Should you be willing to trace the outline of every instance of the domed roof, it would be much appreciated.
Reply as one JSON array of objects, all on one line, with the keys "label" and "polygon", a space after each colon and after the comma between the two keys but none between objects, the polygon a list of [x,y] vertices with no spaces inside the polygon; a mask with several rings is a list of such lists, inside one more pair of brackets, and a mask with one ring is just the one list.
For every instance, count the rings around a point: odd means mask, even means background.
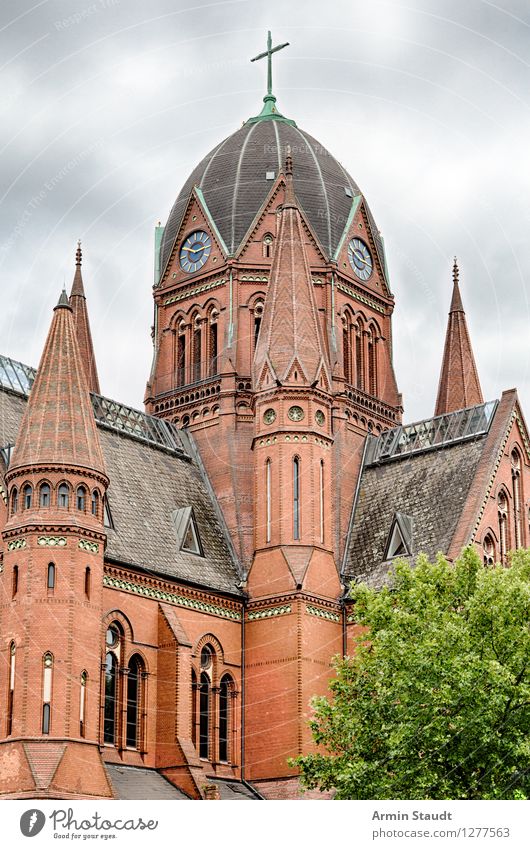
[{"label": "domed roof", "polygon": [[219,144],[198,164],[183,186],[171,211],[163,235],[160,251],[160,269],[164,271],[175,241],[192,188],[197,185],[201,190],[214,220],[231,254],[236,251],[269,192],[274,179],[283,168],[288,144],[292,148],[294,188],[299,203],[328,256],[332,257],[342,235],[352,203],[352,198],[360,193],[359,188],[341,164],[314,138],[277,113],[269,113],[247,121],[242,127]]}]

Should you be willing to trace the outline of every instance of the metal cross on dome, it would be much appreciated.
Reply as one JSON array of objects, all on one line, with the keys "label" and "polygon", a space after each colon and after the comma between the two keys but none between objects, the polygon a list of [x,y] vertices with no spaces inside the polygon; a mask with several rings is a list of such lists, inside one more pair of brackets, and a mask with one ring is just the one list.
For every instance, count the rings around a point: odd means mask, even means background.
[{"label": "metal cross on dome", "polygon": [[267,50],[258,55],[250,60],[252,62],[267,57],[268,61],[267,88],[267,94],[272,96],[272,54],[290,45],[288,42],[272,47],[272,42],[271,31],[268,31],[267,44]]}]

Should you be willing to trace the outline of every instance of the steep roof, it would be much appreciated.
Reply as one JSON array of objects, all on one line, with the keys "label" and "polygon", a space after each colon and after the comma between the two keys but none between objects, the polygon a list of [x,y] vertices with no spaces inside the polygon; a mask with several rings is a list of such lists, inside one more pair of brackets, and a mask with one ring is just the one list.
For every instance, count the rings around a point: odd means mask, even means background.
[{"label": "steep roof", "polygon": [[301,217],[293,191],[292,162],[288,155],[286,167],[286,189],[285,200],[280,215],[280,220],[260,331],[253,366],[256,386],[266,363],[272,368],[274,378],[283,383],[287,381],[294,366],[299,377],[295,382],[312,384],[318,376],[320,368],[325,361],[325,350],[308,262],[304,244],[305,236]]},{"label": "steep roof", "polygon": [[72,466],[94,470],[104,474],[105,468],[91,403],[71,308],[64,291],[54,311],[51,325],[21,424],[11,462],[11,468],[47,463],[61,467]]},{"label": "steep roof", "polygon": [[[230,546],[229,536],[202,471],[194,461],[191,451],[182,443],[179,433],[172,425],[100,396],[92,395],[92,410],[110,483],[107,493],[113,528],[107,528],[106,558],[209,589],[240,595],[238,566]],[[22,391],[14,391],[5,371],[5,358],[0,357],[0,448],[14,444],[28,403]],[[176,509],[192,506],[205,557],[180,550],[172,516]],[[9,373],[25,374],[31,383],[32,369],[9,360]],[[0,475],[5,469],[5,462],[0,451]]]},{"label": "steep roof", "polygon": [[73,311],[74,320],[81,357],[85,371],[89,391],[99,394],[100,390],[95,357],[89,321],[81,269],[82,259],[81,243],[79,241],[76,252],[76,266],[69,301]]},{"label": "steep roof", "polygon": [[457,262],[455,257],[453,268],[453,290],[446,334],[444,351],[435,410],[435,416],[483,403],[483,397],[462,302],[458,281],[459,273]]},{"label": "steep roof", "polygon": [[[385,582],[393,560],[385,560],[389,535],[398,513],[405,517],[410,528],[407,546],[411,559],[422,552],[433,558],[439,551],[448,554],[470,497],[476,486],[477,474],[485,459],[491,466],[495,460],[488,449],[490,433],[506,426],[506,413],[494,401],[483,405],[388,431],[379,437],[369,437],[363,469],[361,474],[344,569],[345,577],[377,587]],[[484,493],[476,492],[477,505]],[[469,540],[463,539],[460,548]]]}]

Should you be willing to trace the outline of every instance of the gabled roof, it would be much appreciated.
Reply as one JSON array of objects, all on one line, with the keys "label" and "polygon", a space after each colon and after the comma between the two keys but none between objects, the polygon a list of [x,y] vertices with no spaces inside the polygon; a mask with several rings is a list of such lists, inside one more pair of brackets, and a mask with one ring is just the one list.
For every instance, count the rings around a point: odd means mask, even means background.
[{"label": "gabled roof", "polygon": [[[189,451],[185,450],[176,428],[170,424],[110,400],[93,395],[92,400],[103,457],[110,481],[108,496],[114,527],[106,529],[107,537],[106,559],[179,580],[208,589],[239,595],[240,572],[222,517],[211,496],[206,479]],[[0,447],[15,443],[27,401],[22,392],[1,386],[5,358],[0,358]],[[178,510],[192,507],[203,550],[204,558],[179,549],[171,514]],[[31,377],[32,370],[16,363],[16,372]],[[0,484],[6,465],[0,454]]]},{"label": "gabled roof", "polygon": [[[508,400],[504,395],[501,403],[494,402],[388,431],[377,437],[369,437],[354,510],[348,549],[343,569],[346,580],[354,580],[378,587],[386,581],[390,567],[389,556],[390,535],[397,522],[404,538],[409,555],[412,559],[422,552],[433,558],[440,551],[451,557],[456,556],[470,540],[486,487],[487,476],[491,477],[503,431],[507,430],[509,419]],[[458,551],[453,552],[453,543],[457,536],[460,540]]]}]

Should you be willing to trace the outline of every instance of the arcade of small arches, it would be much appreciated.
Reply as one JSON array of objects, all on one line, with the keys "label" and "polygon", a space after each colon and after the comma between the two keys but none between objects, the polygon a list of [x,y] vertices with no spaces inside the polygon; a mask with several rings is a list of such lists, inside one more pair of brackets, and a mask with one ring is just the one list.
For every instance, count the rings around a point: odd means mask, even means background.
[{"label": "arcade of small arches", "polygon": [[78,511],[85,513],[89,512],[97,518],[101,519],[103,500],[99,489],[95,488],[91,490],[83,484],[73,488],[67,482],[63,481],[54,487],[48,481],[44,480],[39,482],[35,488],[28,482],[22,484],[20,489],[16,486],[12,487],[9,494],[10,515],[14,515],[21,510],[38,509],[55,507],[69,509],[72,501]]},{"label": "arcade of small arches", "polygon": [[219,308],[217,304],[211,304],[203,310],[194,308],[189,316],[179,313],[174,318],[172,322],[172,331],[175,337],[174,354],[174,364],[175,386],[180,387],[208,378],[214,377],[218,374],[219,360]]},{"label": "arcade of small arches", "polygon": [[343,371],[346,383],[372,396],[377,396],[378,390],[378,379],[377,344],[382,337],[379,328],[373,319],[368,321],[361,313],[354,315],[347,307],[342,314]]},{"label": "arcade of small arches", "polygon": [[525,536],[530,537],[530,508],[528,518],[528,529],[526,533],[523,518],[524,493],[522,488],[521,469],[521,455],[518,448],[514,446],[510,455],[512,478],[511,493],[504,485],[500,487],[496,495],[497,515],[497,526],[487,530],[483,538],[483,558],[485,565],[493,566],[497,561],[503,565],[507,565],[507,555],[509,551],[523,547],[525,543]]}]

